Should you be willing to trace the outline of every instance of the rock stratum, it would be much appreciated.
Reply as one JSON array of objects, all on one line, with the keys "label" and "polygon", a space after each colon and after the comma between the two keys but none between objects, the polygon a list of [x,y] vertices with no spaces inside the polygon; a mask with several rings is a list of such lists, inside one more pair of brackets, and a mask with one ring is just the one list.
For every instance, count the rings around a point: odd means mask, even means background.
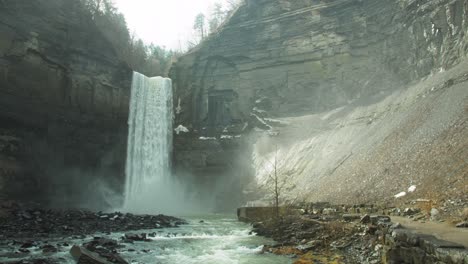
[{"label": "rock stratum", "polygon": [[[254,147],[241,150],[239,155],[252,162],[244,161],[245,173],[256,175],[252,190],[259,186],[265,190],[265,199],[271,202],[270,177],[275,162],[282,187],[283,200],[298,201],[328,201],[336,203],[394,202],[394,195],[404,191],[408,193],[405,197],[435,199],[459,199],[462,206],[467,204],[468,178],[467,155],[468,138],[467,127],[468,66],[466,56],[468,52],[468,1],[433,0],[429,1],[405,0],[394,1],[376,0],[291,1],[285,0],[271,1],[251,0],[245,2],[220,29],[188,54],[179,59],[170,74],[174,81],[176,117],[175,122],[188,128],[195,142],[199,136],[216,138],[218,142],[241,135],[245,142],[254,143]],[[178,162],[176,157],[199,156],[199,152],[177,143],[187,139],[188,135],[175,137],[176,163],[189,170],[211,167],[207,159],[200,163]],[[218,159],[228,150],[221,149],[216,151]]]},{"label": "rock stratum", "polygon": [[[3,198],[33,200],[40,202],[55,201],[63,206],[77,205],[76,201],[105,201],[101,194],[121,189],[125,162],[128,108],[131,77],[131,69],[119,59],[111,44],[98,29],[79,1],[69,0],[41,0],[31,1],[22,0],[18,1],[0,1],[0,194]],[[100,185],[104,188],[97,192]]]}]

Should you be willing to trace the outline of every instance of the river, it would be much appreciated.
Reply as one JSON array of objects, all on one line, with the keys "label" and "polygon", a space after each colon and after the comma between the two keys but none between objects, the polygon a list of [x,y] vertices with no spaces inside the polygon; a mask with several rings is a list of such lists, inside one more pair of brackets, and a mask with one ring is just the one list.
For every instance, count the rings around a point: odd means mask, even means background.
[{"label": "river", "polygon": [[132,252],[123,252],[122,255],[126,260],[136,261],[133,263],[154,263],[169,264],[182,263],[193,264],[197,263],[216,264],[222,263],[227,264],[277,264],[292,263],[290,259],[269,254],[261,254],[262,245],[274,243],[273,241],[250,234],[249,233],[251,229],[249,225],[239,222],[233,217],[221,215],[210,215],[212,216],[192,217],[185,218],[190,224],[174,228],[158,230],[158,235],[150,243],[144,242],[134,244],[135,249],[149,249],[151,254],[144,254]]},{"label": "river", "polygon": [[[292,258],[261,253],[262,245],[275,243],[272,240],[250,234],[251,228],[248,224],[239,222],[233,215],[205,215],[201,216],[180,217],[187,220],[188,224],[177,227],[151,230],[143,230],[127,233],[149,233],[156,232],[156,237],[150,237],[151,241],[147,242],[134,242],[119,250],[119,254],[131,264],[149,264],[153,263],[162,264],[266,264],[285,264],[292,263]],[[61,263],[76,263],[68,252],[73,244],[80,245],[97,236],[119,240],[125,233],[113,233],[111,234],[95,234],[84,239],[67,239],[54,241],[50,244],[60,243],[66,241],[70,247],[62,247],[58,253],[46,257],[57,260]],[[40,258],[44,256],[39,248],[32,248],[29,257]],[[0,252],[0,264],[4,261],[14,261],[22,258],[11,257],[5,259],[1,257],[4,252]]]}]

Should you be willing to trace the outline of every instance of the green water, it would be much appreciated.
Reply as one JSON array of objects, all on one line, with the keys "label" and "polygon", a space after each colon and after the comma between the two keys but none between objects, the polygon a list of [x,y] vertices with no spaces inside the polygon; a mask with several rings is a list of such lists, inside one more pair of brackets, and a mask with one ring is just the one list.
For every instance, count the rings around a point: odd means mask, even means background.
[{"label": "green water", "polygon": [[186,218],[190,224],[175,228],[160,230],[155,238],[152,238],[152,242],[143,242],[128,246],[130,248],[151,250],[149,254],[132,252],[123,252],[121,253],[124,258],[135,263],[158,263],[165,264],[182,263],[193,264],[197,263],[218,264],[222,263],[231,264],[279,264],[292,263],[290,258],[276,256],[271,254],[261,254],[262,245],[274,243],[273,241],[260,237],[248,234],[251,229],[249,225],[238,222],[233,216],[211,215],[212,216],[190,217]]},{"label": "green water", "polygon": [[[251,229],[249,225],[239,222],[234,216],[216,215],[192,217],[181,217],[187,220],[189,224],[174,228],[170,228],[150,230],[143,230],[129,233],[149,233],[156,232],[157,235],[148,242],[136,242],[132,244],[124,244],[127,246],[119,250],[119,254],[131,264],[148,264],[152,263],[163,264],[283,264],[293,263],[291,258],[261,253],[262,245],[274,243],[270,240],[250,234]],[[31,248],[31,253],[20,255],[8,253],[18,251],[17,246],[0,243],[0,263],[39,258],[47,258],[55,260],[59,263],[76,263],[68,252],[72,245],[80,245],[91,240],[96,236],[104,237],[119,240],[125,233],[114,233],[110,235],[102,234],[95,234],[84,239],[62,239],[48,242],[54,245],[66,241],[70,246],[60,248],[60,252],[45,256],[40,248]]]}]

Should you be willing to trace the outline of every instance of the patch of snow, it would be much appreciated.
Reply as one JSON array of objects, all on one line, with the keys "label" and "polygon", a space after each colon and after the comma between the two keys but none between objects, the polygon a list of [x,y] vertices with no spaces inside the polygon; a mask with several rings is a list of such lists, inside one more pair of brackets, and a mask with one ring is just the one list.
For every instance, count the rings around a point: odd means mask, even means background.
[{"label": "patch of snow", "polygon": [[199,140],[216,140],[216,138],[214,137],[199,137]]},{"label": "patch of snow", "polygon": [[266,111],[264,110],[262,110],[256,107],[254,107],[253,110],[254,112],[261,113],[266,113]]},{"label": "patch of snow", "polygon": [[339,112],[340,111],[345,108],[344,106],[342,107],[340,107],[330,111],[321,117],[319,118],[322,120],[326,120],[330,118],[331,116]]},{"label": "patch of snow", "polygon": [[189,129],[188,129],[182,125],[179,125],[178,127],[174,129],[177,135],[179,135],[181,132],[186,133],[190,132]]},{"label": "patch of snow", "polygon": [[261,123],[265,126],[268,127],[269,131],[270,130],[273,128],[262,119],[257,115],[255,114],[250,114],[253,116]]},{"label": "patch of snow", "polygon": [[419,202],[430,202],[430,200],[428,199],[423,199],[419,198],[414,201]]},{"label": "patch of snow", "polygon": [[288,122],[276,119],[268,118],[264,118],[264,120],[268,122],[277,123],[283,125],[289,125],[290,123]]},{"label": "patch of snow", "polygon": [[227,135],[221,135],[221,139],[233,139],[233,136]]},{"label": "patch of snow", "polygon": [[411,193],[415,191],[416,190],[416,186],[414,185],[413,185],[408,188],[408,192]]},{"label": "patch of snow", "polygon": [[405,192],[401,192],[393,196],[396,198],[400,198],[406,196],[407,193]]}]

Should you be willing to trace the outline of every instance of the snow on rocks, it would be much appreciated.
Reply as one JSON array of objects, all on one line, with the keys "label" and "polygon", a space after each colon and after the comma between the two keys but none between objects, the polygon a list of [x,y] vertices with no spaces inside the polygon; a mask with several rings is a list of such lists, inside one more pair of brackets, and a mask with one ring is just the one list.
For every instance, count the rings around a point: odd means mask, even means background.
[{"label": "snow on rocks", "polygon": [[179,125],[178,127],[174,129],[177,135],[178,135],[182,132],[184,133],[188,133],[190,132],[188,128],[184,127],[183,125]]},{"label": "snow on rocks", "polygon": [[405,192],[401,192],[393,196],[396,198],[400,198],[406,196],[407,193]]},{"label": "snow on rocks", "polygon": [[199,137],[199,140],[216,140],[216,138],[214,137],[205,137],[201,136],[203,137]]},{"label": "snow on rocks", "polygon": [[414,185],[413,185],[409,187],[407,192],[405,192],[403,191],[393,196],[396,198],[400,198],[405,196],[410,193],[412,193],[416,190],[416,186]]}]

